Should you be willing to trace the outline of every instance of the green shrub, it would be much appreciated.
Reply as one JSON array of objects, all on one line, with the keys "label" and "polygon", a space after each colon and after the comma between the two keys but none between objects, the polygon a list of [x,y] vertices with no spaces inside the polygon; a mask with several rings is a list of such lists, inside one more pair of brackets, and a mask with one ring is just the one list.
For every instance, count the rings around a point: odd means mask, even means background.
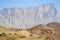
[{"label": "green shrub", "polygon": [[19,36],[19,38],[27,38],[24,36]]},{"label": "green shrub", "polygon": [[33,34],[30,34],[30,36],[33,36]]},{"label": "green shrub", "polygon": [[0,36],[6,36],[6,34],[5,33],[1,33]]}]

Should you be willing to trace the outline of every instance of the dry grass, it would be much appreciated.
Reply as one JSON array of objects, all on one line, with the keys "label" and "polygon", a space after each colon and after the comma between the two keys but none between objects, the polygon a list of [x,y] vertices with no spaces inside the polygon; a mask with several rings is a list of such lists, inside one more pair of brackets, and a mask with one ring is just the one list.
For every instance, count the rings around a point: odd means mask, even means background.
[{"label": "dry grass", "polygon": [[[0,40],[59,40],[60,38],[60,34],[59,33],[60,31],[56,30],[55,29],[50,27],[47,25],[48,26],[44,25],[40,24],[42,25],[39,25],[28,30],[26,30],[16,31],[7,29],[1,26],[0,27]],[[58,24],[53,24],[56,25]]]}]

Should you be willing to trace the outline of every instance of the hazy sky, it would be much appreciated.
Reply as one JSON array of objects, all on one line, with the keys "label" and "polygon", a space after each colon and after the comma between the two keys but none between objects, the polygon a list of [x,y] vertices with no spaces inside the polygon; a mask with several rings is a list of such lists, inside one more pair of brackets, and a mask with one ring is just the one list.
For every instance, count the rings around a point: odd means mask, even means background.
[{"label": "hazy sky", "polygon": [[51,3],[55,4],[56,10],[57,8],[58,13],[60,13],[60,0],[0,0],[0,10],[4,8],[8,8],[19,7],[25,8],[30,7],[34,7],[39,5]]}]

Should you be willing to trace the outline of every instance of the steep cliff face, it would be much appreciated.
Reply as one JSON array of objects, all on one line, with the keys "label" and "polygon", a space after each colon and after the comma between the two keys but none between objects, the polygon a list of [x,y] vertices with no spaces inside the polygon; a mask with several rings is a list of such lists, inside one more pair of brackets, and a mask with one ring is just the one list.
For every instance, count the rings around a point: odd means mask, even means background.
[{"label": "steep cliff face", "polygon": [[16,28],[19,29],[25,29],[30,28],[37,25],[42,24],[47,24],[47,23],[55,21],[55,16],[57,13],[56,9],[54,5],[55,4],[46,4],[39,6],[32,8],[34,7],[26,8],[4,8],[4,9],[0,11],[0,25],[4,26],[2,25],[7,26],[11,28],[15,28],[14,29]]}]

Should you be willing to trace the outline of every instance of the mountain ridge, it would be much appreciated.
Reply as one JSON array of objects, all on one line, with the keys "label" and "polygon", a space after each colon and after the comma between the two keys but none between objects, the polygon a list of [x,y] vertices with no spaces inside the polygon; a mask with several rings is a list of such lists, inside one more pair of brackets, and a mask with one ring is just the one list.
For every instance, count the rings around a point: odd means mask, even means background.
[{"label": "mountain ridge", "polygon": [[[6,9],[6,8],[0,11],[0,25],[4,25],[10,28],[14,28],[15,30],[15,28],[20,29],[26,29],[31,28],[37,25],[42,24],[47,24],[47,23],[55,21],[55,17],[57,13],[56,9],[54,5],[55,4],[44,4],[46,5],[38,6],[33,8],[29,8],[31,7],[25,9],[21,8],[10,8]],[[52,14],[52,15],[51,16],[51,14]]]}]

